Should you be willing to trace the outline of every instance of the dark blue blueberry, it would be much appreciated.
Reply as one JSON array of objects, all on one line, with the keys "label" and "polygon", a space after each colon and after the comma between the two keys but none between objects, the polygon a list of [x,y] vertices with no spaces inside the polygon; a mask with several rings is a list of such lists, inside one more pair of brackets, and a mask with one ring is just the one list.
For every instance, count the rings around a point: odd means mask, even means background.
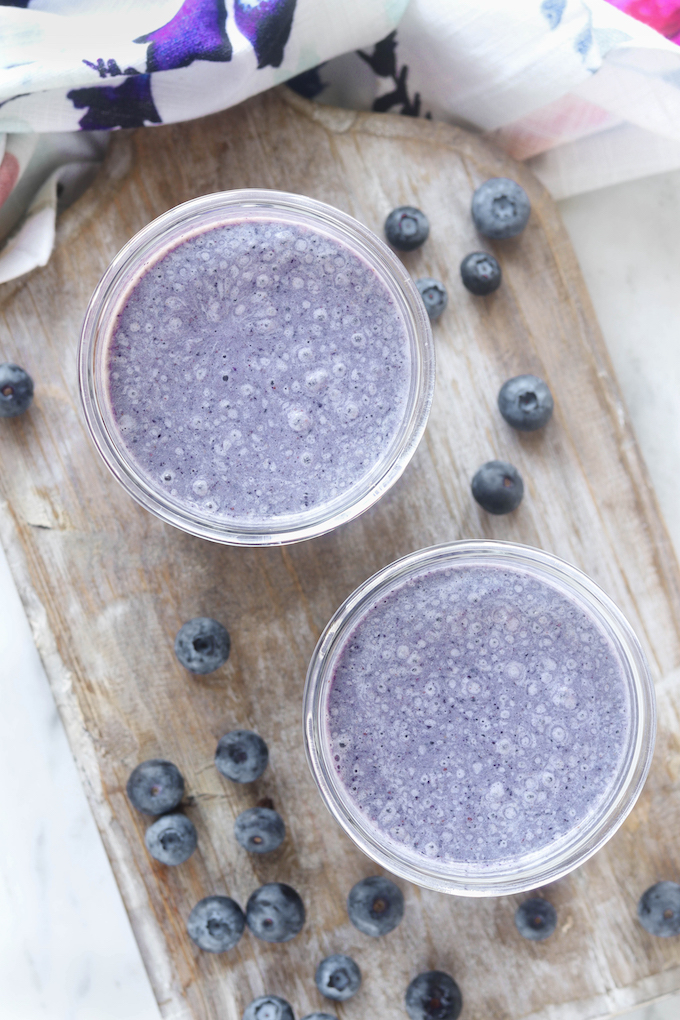
[{"label": "dark blue blueberry", "polygon": [[26,411],[32,402],[34,390],[34,385],[31,376],[22,368],[12,363],[2,363],[0,367],[0,417],[15,417]]},{"label": "dark blue blueberry", "polygon": [[486,463],[477,471],[472,480],[471,486],[473,497],[481,507],[490,513],[498,515],[509,513],[518,507],[523,497],[524,488],[521,476],[514,466],[506,462],[495,460]]},{"label": "dark blue blueberry", "polygon": [[174,810],[180,803],[184,794],[185,786],[184,780],[176,765],[166,760],[152,759],[138,764],[129,777],[126,788],[127,796],[135,808],[144,814],[159,815]]},{"label": "dark blue blueberry", "polygon": [[488,179],[475,191],[472,201],[472,216],[477,230],[485,236],[495,239],[503,239],[512,237],[520,233],[526,226],[530,213],[530,203],[527,195],[522,187],[510,179],[501,177]]},{"label": "dark blue blueberry", "polygon": [[344,1001],[352,997],[358,990],[361,984],[361,972],[355,961],[350,957],[343,954],[333,954],[320,962],[315,973],[315,981],[318,989],[325,997],[337,1001]]},{"label": "dark blue blueberry", "polygon": [[403,918],[404,908],[404,900],[402,892],[394,882],[382,876],[372,876],[358,882],[350,891],[347,902],[348,915],[352,924],[363,933],[375,937],[384,935],[396,928]]},{"label": "dark blue blueberry", "polygon": [[229,656],[231,642],[229,634],[222,624],[210,618],[198,617],[189,621],[182,626],[175,638],[175,653],[181,665],[191,672],[202,675],[210,673],[222,666]]},{"label": "dark blue blueberry", "polygon": [[403,206],[395,209],[388,215],[384,226],[385,234],[389,243],[395,248],[402,251],[411,251],[421,246],[429,236],[429,220],[422,211],[416,208],[408,206]]},{"label": "dark blue blueberry", "polygon": [[252,782],[260,777],[265,770],[268,762],[268,749],[266,744],[260,736],[252,731],[234,730],[224,735],[218,742],[215,757],[215,765],[222,775],[235,782],[242,783]]},{"label": "dark blue blueberry", "polygon": [[305,919],[305,909],[299,894],[291,887],[282,883],[270,883],[260,887],[251,894],[246,907],[246,922],[255,936],[265,941],[275,943],[288,941],[297,935],[303,927]]},{"label": "dark blue blueberry", "polygon": [[480,296],[485,296],[495,291],[500,286],[502,277],[501,268],[496,259],[491,255],[485,252],[473,252],[465,257],[460,266],[460,271],[463,284],[471,293]]},{"label": "dark blue blueberry", "polygon": [[640,898],[637,909],[638,918],[643,926],[649,933],[657,936],[666,937],[680,934],[680,884],[670,881],[661,881],[647,889]]},{"label": "dark blue blueberry", "polygon": [[194,825],[185,815],[177,813],[162,816],[147,829],[145,835],[145,844],[150,855],[160,862],[166,865],[179,865],[188,859],[197,847],[197,834]]},{"label": "dark blue blueberry", "polygon": [[547,938],[554,932],[557,922],[557,913],[552,904],[542,898],[530,898],[522,903],[517,909],[515,915],[515,923],[519,932],[524,938],[535,941],[541,941]]},{"label": "dark blue blueberry", "polygon": [[302,1020],[337,1020],[337,1018],[333,1015],[317,1011],[302,1018]]},{"label": "dark blue blueberry", "polygon": [[277,996],[261,996],[252,1001],[244,1012],[242,1020],[294,1020],[293,1010],[288,1002],[282,998]]},{"label": "dark blue blueberry", "polygon": [[187,931],[191,939],[203,950],[214,953],[225,952],[237,944],[243,933],[245,926],[245,916],[241,908],[233,899],[223,896],[209,896],[198,902],[190,913],[187,924]]},{"label": "dark blue blueberry", "polygon": [[236,839],[241,846],[248,851],[261,854],[270,852],[278,848],[285,838],[285,826],[281,817],[275,810],[264,807],[253,807],[241,813],[235,821],[234,830]]},{"label": "dark blue blueberry", "polygon": [[416,281],[416,285],[420,294],[428,314],[429,318],[433,320],[439,317],[446,307],[448,302],[448,297],[446,289],[441,282],[431,278],[421,278]]},{"label": "dark blue blueberry", "polygon": [[462,1008],[462,997],[458,985],[448,974],[438,971],[430,971],[419,974],[409,985],[405,997],[405,1006],[411,1020],[457,1020]]},{"label": "dark blue blueberry", "polygon": [[504,383],[498,394],[498,407],[503,418],[514,428],[524,431],[533,431],[542,427],[547,423],[553,413],[554,403],[550,390],[544,381],[535,376],[528,374],[511,378]]}]

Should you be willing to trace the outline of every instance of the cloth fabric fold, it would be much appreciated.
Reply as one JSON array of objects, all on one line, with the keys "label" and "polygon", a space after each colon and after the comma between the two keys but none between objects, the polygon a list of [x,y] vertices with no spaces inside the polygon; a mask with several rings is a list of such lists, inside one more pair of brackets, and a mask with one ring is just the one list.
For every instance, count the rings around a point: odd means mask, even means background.
[{"label": "cloth fabric fold", "polygon": [[0,283],[46,263],[53,243],[56,211],[83,190],[103,156],[109,131],[181,121],[216,112],[283,81],[310,98],[335,105],[444,120],[477,129],[518,159],[527,160],[556,198],[680,165],[680,46],[680,0],[388,0],[125,0],[0,0],[0,247]]}]

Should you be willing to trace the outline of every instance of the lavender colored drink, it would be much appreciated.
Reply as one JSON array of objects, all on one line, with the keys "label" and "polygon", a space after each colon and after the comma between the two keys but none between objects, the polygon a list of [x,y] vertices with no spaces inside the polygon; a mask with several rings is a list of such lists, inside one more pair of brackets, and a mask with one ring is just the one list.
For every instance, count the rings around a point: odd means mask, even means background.
[{"label": "lavender colored drink", "polygon": [[421,572],[398,583],[365,610],[346,637],[335,661],[326,704],[327,739],[332,765],[362,821],[396,854],[493,868],[542,851],[582,827],[610,794],[632,736],[631,697],[620,653],[596,616],[543,577],[511,566],[460,565],[432,567],[426,564]]},{"label": "lavender colored drink", "polygon": [[227,520],[261,522],[320,509],[363,483],[393,444],[406,415],[412,366],[404,318],[387,286],[363,259],[340,241],[303,225],[260,218],[235,220],[183,239],[140,274],[116,322],[108,353],[109,399],[120,440],[145,483],[188,512]]}]

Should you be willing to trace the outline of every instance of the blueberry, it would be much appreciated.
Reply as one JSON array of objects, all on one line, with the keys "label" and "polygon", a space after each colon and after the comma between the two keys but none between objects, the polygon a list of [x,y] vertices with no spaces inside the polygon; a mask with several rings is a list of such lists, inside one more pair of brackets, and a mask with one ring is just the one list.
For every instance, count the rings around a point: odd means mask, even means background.
[{"label": "blueberry", "polygon": [[142,813],[152,815],[160,815],[173,810],[179,805],[184,794],[185,786],[183,777],[175,765],[171,762],[159,759],[151,759],[137,765],[129,777],[126,788],[127,796],[135,808]]},{"label": "blueberry", "polygon": [[394,882],[382,876],[372,876],[358,882],[350,891],[347,902],[347,908],[350,921],[358,929],[365,934],[376,937],[386,934],[394,929],[401,922],[404,911],[404,900],[402,892]]},{"label": "blueberry", "polygon": [[487,180],[475,191],[472,201],[472,215],[476,228],[481,234],[494,239],[503,239],[512,237],[520,233],[526,226],[530,212],[530,203],[527,195],[523,188],[515,182],[507,178],[500,177]]},{"label": "blueberry", "polygon": [[344,1001],[352,997],[358,990],[361,984],[361,972],[355,961],[350,957],[343,954],[333,954],[320,962],[315,972],[315,981],[318,989],[325,997],[337,1001]]},{"label": "blueberry", "polygon": [[268,749],[266,744],[260,736],[252,731],[238,730],[233,730],[221,737],[218,743],[215,756],[215,765],[222,775],[235,782],[242,783],[249,783],[259,778],[265,770],[268,762]]},{"label": "blueberry", "polygon": [[509,513],[518,507],[523,497],[524,488],[521,476],[514,466],[506,462],[495,460],[486,463],[477,471],[472,480],[471,486],[473,496],[480,506],[488,512],[497,515]]},{"label": "blueberry", "polygon": [[197,834],[193,823],[183,814],[176,813],[162,816],[147,829],[145,835],[145,844],[150,855],[160,862],[166,865],[179,865],[188,859],[194,851],[197,845]]},{"label": "blueberry", "polygon": [[34,390],[34,385],[31,376],[22,368],[12,363],[2,363],[0,367],[0,417],[15,417],[26,411],[32,402]]},{"label": "blueberry", "polygon": [[235,821],[234,832],[236,839],[241,846],[248,851],[260,854],[267,853],[278,848],[285,838],[285,825],[280,815],[274,810],[264,807],[253,807],[241,813]]},{"label": "blueberry", "polygon": [[647,889],[640,898],[637,909],[638,918],[643,926],[649,933],[657,936],[666,937],[680,934],[680,884],[670,881],[661,881]]},{"label": "blueberry", "polygon": [[498,406],[501,414],[508,424],[521,431],[532,431],[543,427],[549,420],[553,412],[554,403],[550,390],[544,381],[533,375],[527,374],[514,377],[506,381],[501,388],[498,395]]},{"label": "blueberry", "polygon": [[409,985],[405,997],[405,1006],[411,1020],[457,1020],[462,1008],[462,996],[457,984],[448,974],[438,971],[430,971],[419,974]]},{"label": "blueberry", "polygon": [[411,251],[421,246],[429,236],[429,221],[423,212],[416,208],[408,206],[402,206],[391,211],[385,222],[384,229],[388,242],[395,248],[402,251]]},{"label": "blueberry", "polygon": [[302,1020],[337,1020],[337,1018],[333,1015],[317,1011],[302,1018]]},{"label": "blueberry", "polygon": [[541,941],[548,938],[555,930],[557,922],[557,913],[552,904],[542,898],[530,898],[522,903],[517,909],[515,915],[515,923],[519,932],[524,938],[535,941]]},{"label": "blueberry", "polygon": [[212,672],[224,664],[229,657],[231,642],[229,633],[222,624],[211,618],[197,617],[184,624],[177,633],[174,646],[176,655],[181,665],[194,674],[204,675]]},{"label": "blueberry", "polygon": [[448,297],[446,289],[441,282],[434,279],[425,277],[417,280],[416,284],[428,314],[429,318],[433,320],[439,317],[446,307],[448,302]]},{"label": "blueberry", "polygon": [[473,252],[465,257],[460,266],[460,271],[463,284],[471,293],[480,296],[488,295],[500,287],[502,277],[501,268],[496,259],[491,255],[485,252]]},{"label": "blueberry", "polygon": [[242,1020],[294,1020],[294,1016],[293,1011],[289,1003],[283,998],[276,996],[261,996],[252,1001],[246,1009],[243,1014]]},{"label": "blueberry", "polygon": [[223,896],[209,896],[198,902],[190,913],[187,924],[187,931],[191,939],[203,950],[214,953],[220,953],[228,950],[235,946],[242,936],[245,926],[245,916],[241,908],[233,899]]},{"label": "blueberry", "polygon": [[283,942],[288,941],[297,935],[303,927],[305,919],[305,911],[303,903],[298,893],[288,885],[281,883],[270,883],[260,887],[251,894],[246,907],[246,920],[250,929],[256,937],[268,942]]}]

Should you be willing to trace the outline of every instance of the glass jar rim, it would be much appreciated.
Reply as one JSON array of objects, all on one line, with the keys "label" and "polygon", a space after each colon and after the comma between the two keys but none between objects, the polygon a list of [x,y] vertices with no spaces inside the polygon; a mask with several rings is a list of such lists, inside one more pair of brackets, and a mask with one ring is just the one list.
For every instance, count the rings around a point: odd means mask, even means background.
[{"label": "glass jar rim", "polygon": [[[81,399],[89,432],[107,467],[135,500],[162,520],[198,537],[233,545],[278,545],[309,539],[325,533],[357,517],[375,503],[401,476],[423,436],[432,403],[435,373],[435,354],[429,319],[414,282],[398,258],[380,238],[353,217],[328,204],[302,195],[263,189],[242,189],[201,196],[168,210],[134,235],[112,260],[90,300],[82,328],[79,351],[79,372]],[[240,214],[255,218],[284,217],[338,240],[364,261],[390,291],[404,322],[410,358],[409,390],[403,417],[389,446],[373,467],[343,493],[306,512],[271,517],[270,521],[202,515],[173,500],[139,470],[118,433],[108,401],[107,354],[114,321],[141,275],[183,240],[218,226],[228,217],[234,219]]]},{"label": "glass jar rim", "polygon": [[[528,891],[559,879],[585,862],[609,840],[631,811],[641,791],[651,765],[656,728],[656,710],[654,689],[646,657],[632,628],[611,598],[580,569],[550,553],[520,544],[489,540],[465,540],[421,549],[391,563],[363,582],[338,608],[319,639],[308,668],[303,699],[304,742],[308,764],[326,807],[352,840],[368,856],[398,877],[437,891],[466,896],[497,896]],[[326,706],[335,666],[349,637],[370,608],[406,579],[447,565],[503,566],[532,572],[594,617],[614,646],[627,683],[631,716],[628,744],[613,783],[590,816],[562,839],[521,857],[516,856],[481,865],[433,859],[407,852],[361,817],[332,764],[326,731]]]}]

